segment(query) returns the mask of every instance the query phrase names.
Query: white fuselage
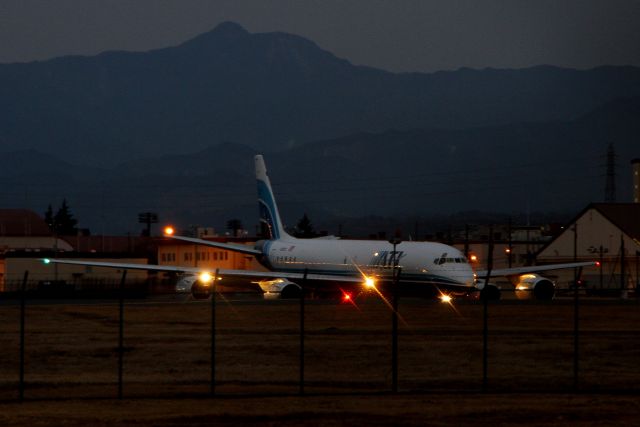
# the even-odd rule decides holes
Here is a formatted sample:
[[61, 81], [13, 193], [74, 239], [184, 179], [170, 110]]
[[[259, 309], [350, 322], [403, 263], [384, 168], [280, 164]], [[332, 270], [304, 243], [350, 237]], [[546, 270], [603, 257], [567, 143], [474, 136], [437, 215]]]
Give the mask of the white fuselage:
[[394, 247], [391, 243], [383, 241], [324, 239], [298, 239], [287, 236], [286, 238], [264, 242], [262, 248], [265, 258], [264, 262], [272, 271], [285, 272], [302, 272], [306, 269], [308, 273], [323, 274], [330, 274], [338, 276], [362, 276], [391, 277], [394, 262], [400, 271], [400, 281], [404, 283], [421, 283], [463, 288], [474, 288], [474, 272], [462, 253], [458, 249], [440, 243], [407, 241], [397, 244], [394, 252]]

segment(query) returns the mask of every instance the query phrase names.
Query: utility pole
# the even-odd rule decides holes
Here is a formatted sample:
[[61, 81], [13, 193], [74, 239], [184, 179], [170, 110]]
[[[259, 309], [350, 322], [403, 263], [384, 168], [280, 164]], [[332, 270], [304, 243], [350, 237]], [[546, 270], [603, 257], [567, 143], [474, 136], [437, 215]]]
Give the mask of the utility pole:
[[513, 218], [509, 217], [508, 222], [508, 231], [507, 229], [508, 237], [508, 247], [507, 251], [508, 263], [508, 267], [511, 268], [512, 266], [512, 254], [513, 250], [512, 245], [512, 219]]
[[616, 203], [616, 187], [615, 182], [616, 174], [615, 170], [616, 166], [615, 159], [616, 156], [614, 147], [612, 142], [608, 146], [607, 155], [606, 174], [605, 197], [605, 203]]
[[465, 224], [465, 233], [464, 252], [465, 258], [469, 259], [469, 224]]
[[621, 268], [620, 283], [621, 297], [626, 299], [627, 295], [626, 284], [625, 256], [625, 252], [624, 237], [622, 234], [620, 237], [620, 262]]

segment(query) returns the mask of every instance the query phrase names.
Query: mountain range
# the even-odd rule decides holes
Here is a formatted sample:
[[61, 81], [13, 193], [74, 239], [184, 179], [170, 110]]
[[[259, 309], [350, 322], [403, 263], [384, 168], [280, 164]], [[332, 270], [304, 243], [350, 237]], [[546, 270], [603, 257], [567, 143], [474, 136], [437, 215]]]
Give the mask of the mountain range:
[[178, 46], [146, 52], [106, 52], [92, 57], [63, 57], [41, 62], [0, 64], [0, 180], [5, 183], [1, 205], [29, 207], [40, 212], [66, 197], [81, 223], [95, 232], [136, 231], [136, 212], [157, 210], [163, 220], [222, 227], [228, 218], [241, 218], [249, 229], [256, 223], [252, 155], [264, 153], [285, 218], [293, 224], [306, 212], [318, 223], [374, 214], [384, 216], [436, 214], [476, 209], [505, 212], [574, 211], [603, 197], [606, 145], [614, 143], [618, 157], [618, 199], [627, 200], [631, 179], [625, 176], [630, 158], [639, 157], [637, 145], [640, 135], [640, 68], [603, 66], [589, 71], [543, 66], [517, 70], [469, 69], [431, 73], [396, 73], [350, 64], [301, 37], [282, 33], [251, 34], [235, 23], [226, 23]]

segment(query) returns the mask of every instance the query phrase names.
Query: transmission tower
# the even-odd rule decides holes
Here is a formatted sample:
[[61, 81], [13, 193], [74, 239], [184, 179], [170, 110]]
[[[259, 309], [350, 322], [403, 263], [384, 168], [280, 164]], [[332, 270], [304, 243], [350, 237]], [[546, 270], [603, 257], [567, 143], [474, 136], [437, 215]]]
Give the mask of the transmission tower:
[[607, 161], [605, 195], [605, 203], [616, 203], [616, 188], [615, 184], [616, 176], [615, 167], [616, 169], [615, 156], [615, 151], [613, 143], [609, 143], [607, 151]]

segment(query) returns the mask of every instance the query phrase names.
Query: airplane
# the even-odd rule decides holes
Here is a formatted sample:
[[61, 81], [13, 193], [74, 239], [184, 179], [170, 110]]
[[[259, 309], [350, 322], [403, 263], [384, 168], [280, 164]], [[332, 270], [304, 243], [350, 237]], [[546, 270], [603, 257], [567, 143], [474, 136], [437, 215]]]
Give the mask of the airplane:
[[255, 155], [255, 162], [260, 220], [266, 231], [267, 239], [257, 241], [254, 247], [230, 243], [225, 243], [165, 233], [166, 237], [195, 244], [214, 247], [242, 253], [253, 257], [270, 271], [220, 269], [215, 272], [194, 267], [140, 264], [61, 259], [44, 259], [45, 263], [73, 264], [113, 268], [172, 272], [184, 274], [175, 287], [177, 292], [189, 292], [197, 299], [208, 298], [215, 282], [224, 278], [241, 279], [258, 285], [265, 299], [273, 299], [297, 297], [301, 294], [301, 282], [305, 283], [305, 292], [317, 295], [343, 295], [350, 299], [353, 292], [389, 292], [395, 283], [399, 292], [407, 295], [452, 296], [470, 295], [479, 291], [485, 298], [498, 299], [500, 294], [499, 287], [487, 281], [490, 277], [507, 276], [518, 291], [532, 293], [536, 298], [548, 300], [554, 298], [555, 284], [549, 279], [536, 274], [541, 271], [592, 266], [596, 262], [580, 262], [474, 272], [470, 263], [458, 248], [435, 242], [359, 240], [340, 239], [333, 236], [309, 239], [296, 238], [287, 233], [281, 219], [262, 155]]

